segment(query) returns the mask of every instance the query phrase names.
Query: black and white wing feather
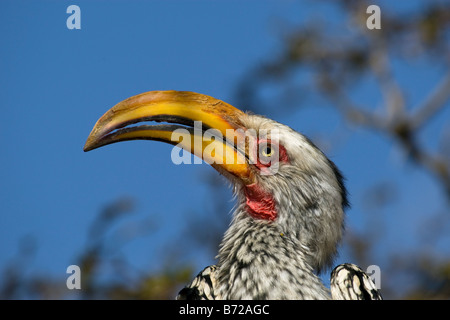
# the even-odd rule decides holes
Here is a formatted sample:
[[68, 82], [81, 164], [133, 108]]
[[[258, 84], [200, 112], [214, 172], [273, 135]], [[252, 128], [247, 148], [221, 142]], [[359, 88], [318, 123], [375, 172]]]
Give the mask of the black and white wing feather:
[[[331, 274], [331, 295], [333, 300], [382, 300], [381, 294], [369, 276], [357, 266], [353, 264], [346, 263], [336, 267]], [[217, 271], [217, 267], [214, 265], [207, 267], [198, 274], [191, 283], [180, 291], [176, 300], [215, 300], [220, 298], [217, 294], [217, 283], [216, 279]]]
[[191, 283], [180, 291], [176, 299], [179, 300], [215, 300], [220, 298], [215, 294], [217, 284], [216, 277], [217, 271], [217, 267], [214, 265], [207, 267], [198, 274]]
[[338, 266], [332, 271], [331, 278], [331, 283], [330, 283], [332, 299], [335, 300], [382, 300], [382, 296], [369, 276], [357, 266], [353, 264], [346, 263]]

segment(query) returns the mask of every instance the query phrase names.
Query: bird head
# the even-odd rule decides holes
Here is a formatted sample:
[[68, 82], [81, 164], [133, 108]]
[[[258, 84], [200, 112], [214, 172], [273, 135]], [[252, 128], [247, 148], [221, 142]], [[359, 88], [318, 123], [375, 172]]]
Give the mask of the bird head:
[[[341, 174], [334, 164], [306, 137], [287, 126], [262, 116], [246, 113], [220, 100], [198, 93], [178, 91], [151, 91], [124, 100], [106, 112], [96, 123], [86, 142], [84, 150], [89, 151], [105, 145], [122, 141], [141, 139], [161, 141], [175, 145], [201, 158], [230, 180], [237, 196], [239, 217], [255, 224], [275, 226], [283, 235], [297, 239], [306, 252], [312, 268], [319, 270], [330, 265], [334, 257], [343, 232], [344, 210], [347, 205], [346, 191]], [[158, 122], [163, 124], [143, 124], [150, 121]], [[234, 223], [238, 223], [235, 216]]]

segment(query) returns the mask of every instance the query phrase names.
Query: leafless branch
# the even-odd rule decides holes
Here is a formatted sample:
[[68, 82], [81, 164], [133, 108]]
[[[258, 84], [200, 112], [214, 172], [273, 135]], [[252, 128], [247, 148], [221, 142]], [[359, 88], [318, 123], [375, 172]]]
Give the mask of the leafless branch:
[[414, 114], [411, 117], [411, 125], [412, 129], [417, 130], [424, 126], [426, 123], [428, 121], [447, 105], [450, 99], [450, 72], [448, 72], [437, 86], [419, 106], [415, 108]]

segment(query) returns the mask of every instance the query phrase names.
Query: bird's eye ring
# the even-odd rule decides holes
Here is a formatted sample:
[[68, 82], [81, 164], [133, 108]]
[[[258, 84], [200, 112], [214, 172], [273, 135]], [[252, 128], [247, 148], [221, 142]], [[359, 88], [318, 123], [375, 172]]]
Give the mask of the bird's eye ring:
[[265, 167], [269, 166], [274, 163], [277, 163], [279, 159], [278, 158], [278, 146], [275, 142], [268, 140], [263, 140], [259, 142], [258, 147], [258, 164]]
[[274, 153], [275, 152], [273, 148], [270, 147], [272, 146], [267, 146], [261, 150], [261, 154], [265, 157], [271, 157]]

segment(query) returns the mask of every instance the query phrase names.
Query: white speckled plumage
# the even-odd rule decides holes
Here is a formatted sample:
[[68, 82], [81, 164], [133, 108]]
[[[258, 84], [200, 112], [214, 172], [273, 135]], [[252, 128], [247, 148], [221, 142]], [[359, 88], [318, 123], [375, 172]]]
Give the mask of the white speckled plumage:
[[[244, 128], [270, 132], [276, 130], [278, 143], [284, 146], [289, 156], [289, 163], [281, 163], [274, 175], [256, 175], [257, 183], [273, 196], [276, 203], [277, 217], [274, 221], [256, 219], [248, 214], [242, 184], [232, 176], [228, 177], [233, 184], [237, 200], [231, 224], [224, 237], [217, 257], [218, 265], [207, 268], [188, 286], [180, 292], [178, 298], [211, 299], [331, 299], [331, 294], [318, 277], [317, 273], [330, 266], [336, 254], [338, 245], [342, 238], [344, 226], [344, 209], [348, 205], [346, 192], [341, 174], [334, 164], [307, 138], [286, 126], [261, 116], [247, 114], [244, 119], [240, 119]], [[354, 269], [355, 274], [359, 272], [365, 275], [365, 285], [373, 287], [370, 279], [362, 271]], [[348, 295], [335, 298], [360, 298], [365, 296], [356, 294]], [[344, 276], [332, 279], [332, 285], [339, 287], [337, 283]], [[206, 294], [202, 286], [213, 284]], [[207, 282], [203, 277], [207, 270]], [[333, 293], [341, 290], [332, 289]]]

